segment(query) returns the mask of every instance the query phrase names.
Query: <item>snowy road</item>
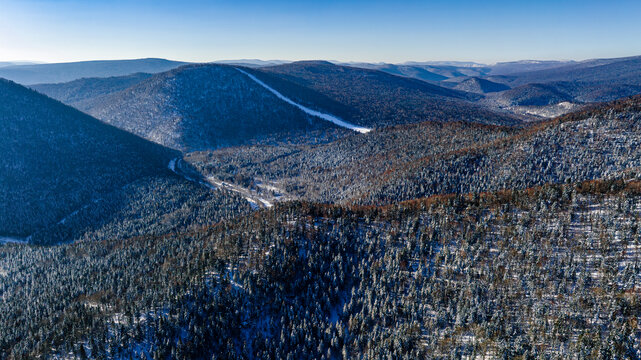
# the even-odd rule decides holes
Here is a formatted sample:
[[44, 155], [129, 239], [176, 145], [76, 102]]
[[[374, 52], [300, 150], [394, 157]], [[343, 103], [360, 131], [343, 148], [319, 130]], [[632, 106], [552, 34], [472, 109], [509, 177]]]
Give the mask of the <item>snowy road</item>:
[[298, 108], [304, 112], [312, 116], [320, 118], [324, 120], [329, 121], [339, 126], [362, 133], [369, 133], [372, 129], [351, 124], [342, 120], [334, 115], [328, 114], [313, 110], [295, 102], [283, 95], [279, 92], [263, 82], [254, 76], [238, 68], [235, 69], [244, 74], [257, 83], [275, 95], [280, 99]]
[[253, 209], [257, 209], [262, 207], [266, 207], [268, 208], [274, 206], [271, 202], [264, 198], [256, 195], [255, 193], [248, 189], [229, 183], [220, 181], [213, 177], [208, 177], [207, 179], [199, 180], [192, 177], [186, 174], [181, 170], [180, 163], [182, 159], [177, 158], [171, 160], [168, 165], [169, 169], [176, 174], [191, 182], [197, 183], [206, 187], [212, 190], [224, 189], [230, 191], [238, 193], [244, 197], [250, 204]]

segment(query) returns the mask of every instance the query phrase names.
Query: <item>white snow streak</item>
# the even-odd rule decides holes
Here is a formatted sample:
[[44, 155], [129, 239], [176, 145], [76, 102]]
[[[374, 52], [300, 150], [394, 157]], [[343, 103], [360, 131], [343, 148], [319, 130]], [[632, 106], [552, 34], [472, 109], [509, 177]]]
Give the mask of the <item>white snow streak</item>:
[[17, 238], [0, 236], [0, 244], [13, 243], [27, 243], [27, 240], [25, 239], [21, 239]]
[[368, 133], [373, 129], [358, 126], [348, 123], [333, 115], [319, 112], [320, 111], [313, 110], [295, 102], [292, 100], [286, 97], [276, 90], [272, 88], [254, 76], [238, 68], [235, 69], [244, 74], [257, 83], [275, 95], [280, 99], [298, 108], [308, 114], [322, 119], [333, 123], [339, 126], [350, 129], [356, 131], [360, 133]]

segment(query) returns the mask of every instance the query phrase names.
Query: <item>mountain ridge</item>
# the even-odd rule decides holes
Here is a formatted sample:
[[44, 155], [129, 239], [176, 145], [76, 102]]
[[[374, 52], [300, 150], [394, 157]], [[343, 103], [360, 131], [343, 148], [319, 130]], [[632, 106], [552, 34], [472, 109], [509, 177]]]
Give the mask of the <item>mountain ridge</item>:
[[22, 65], [4, 67], [0, 68], [0, 78], [5, 78], [14, 81], [23, 85], [30, 85], [48, 83], [58, 83], [67, 82], [83, 78], [99, 77], [120, 76], [143, 72], [152, 73], [156, 73], [166, 71], [187, 63], [155, 58], [146, 58], [144, 59], [122, 60], [102, 60], [61, 63]]

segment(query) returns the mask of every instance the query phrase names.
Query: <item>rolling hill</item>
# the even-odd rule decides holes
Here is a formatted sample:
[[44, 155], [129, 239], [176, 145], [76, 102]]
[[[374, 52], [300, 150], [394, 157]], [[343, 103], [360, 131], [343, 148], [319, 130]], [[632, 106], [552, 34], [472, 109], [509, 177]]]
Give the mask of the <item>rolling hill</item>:
[[470, 78], [465, 78], [455, 84], [454, 89], [473, 93], [484, 94], [503, 91], [509, 89], [509, 87], [503, 84], [494, 82], [484, 79], [476, 77], [472, 77]]
[[641, 57], [629, 57], [627, 58], [599, 59], [582, 61], [548, 69], [533, 71], [518, 72], [503, 76], [491, 76], [487, 78], [498, 82], [502, 82], [512, 86], [516, 86], [531, 83], [542, 83], [564, 81], [598, 82], [604, 84], [624, 83], [627, 84], [638, 84], [641, 80]]
[[86, 110], [85, 103], [90, 102], [95, 98], [118, 92], [126, 89], [138, 83], [151, 77], [153, 74], [143, 73], [137, 73], [129, 75], [100, 78], [84, 78], [65, 83], [45, 84], [36, 84], [29, 87], [39, 92], [73, 107], [77, 108], [81, 110]]
[[436, 82], [447, 79], [450, 77], [428, 70], [425, 66], [394, 64], [378, 64], [356, 63], [354, 64], [349, 64], [350, 66], [383, 71], [395, 75], [408, 77], [430, 82]]
[[80, 109], [108, 123], [169, 147], [182, 150], [195, 150], [221, 147], [268, 139], [281, 139], [301, 134], [311, 136], [315, 130], [340, 131], [331, 123], [309, 115], [283, 100], [232, 66], [212, 64], [186, 66], [153, 76], [121, 91], [96, 97], [79, 105]]
[[574, 61], [550, 61], [528, 60], [519, 60], [521, 61], [501, 62], [493, 64], [485, 64], [458, 62], [406, 62], [401, 64], [369, 63], [362, 63], [344, 64], [356, 67], [380, 70], [392, 74], [405, 76], [432, 82], [437, 82], [449, 79], [459, 78], [509, 75], [511, 74], [558, 68], [577, 63]]
[[[513, 88], [535, 84], [542, 84], [552, 91], [565, 93], [571, 97], [571, 101], [579, 103], [584, 102], [604, 102], [635, 95], [641, 93], [641, 57], [630, 57], [628, 58], [598, 59], [572, 63], [558, 67], [543, 70], [515, 73], [503, 76], [490, 76], [486, 79], [506, 84]], [[552, 95], [551, 99], [556, 98]]]
[[638, 120], [640, 97], [611, 103], [522, 129], [456, 122], [446, 123], [429, 122], [378, 129], [370, 133], [350, 136], [330, 143], [312, 146], [261, 146], [192, 153], [184, 158], [207, 176], [254, 189], [257, 193], [271, 194], [276, 191], [275, 199], [297, 199], [331, 203], [394, 204], [398, 199], [407, 200], [439, 194], [497, 191], [503, 189], [519, 189], [551, 183], [575, 182], [602, 178], [641, 166], [641, 155], [636, 145], [641, 139], [641, 130]]
[[548, 61], [532, 60], [518, 60], [520, 61], [501, 62], [491, 65], [491, 69], [487, 75], [507, 75], [517, 73], [521, 73], [559, 68], [566, 66], [575, 64], [577, 62], [571, 61], [556, 61], [552, 60]]
[[185, 155], [185, 159], [207, 177], [249, 188], [261, 196], [270, 198], [276, 201], [295, 199], [332, 203], [349, 201], [374, 184], [388, 172], [403, 164], [410, 164], [422, 158], [464, 149], [480, 143], [488, 143], [517, 134], [520, 130], [515, 128], [459, 122], [424, 122], [377, 129], [369, 133], [351, 135], [326, 144], [277, 146], [261, 145], [190, 153]]
[[495, 86], [495, 92], [485, 92], [485, 98], [478, 103], [500, 112], [506, 112], [524, 116], [528, 118], [551, 118], [579, 109], [586, 103], [606, 102], [631, 96], [641, 94], [641, 74], [640, 70], [641, 57], [629, 57], [625, 58], [597, 59], [582, 61], [522, 61], [494, 64], [492, 70], [479, 77], [462, 77], [446, 79], [437, 84], [456, 89], [481, 93], [479, 81], [489, 82]]
[[502, 92], [496, 96], [497, 101], [508, 106], [543, 106], [557, 104], [563, 102], [568, 102], [573, 100], [573, 97], [564, 92], [557, 86], [553, 86], [545, 84], [540, 84], [536, 83], [519, 86]]
[[470, 104], [470, 100], [478, 100], [480, 95], [445, 88], [414, 79], [392, 75], [382, 71], [335, 65], [328, 62], [304, 61], [294, 63], [257, 69], [252, 69], [252, 73], [267, 83], [288, 96], [306, 105], [324, 108], [347, 120], [363, 126], [378, 127], [426, 121], [466, 121], [493, 124], [514, 124], [520, 122], [510, 116], [495, 113], [475, 104]]
[[434, 82], [460, 77], [474, 77], [487, 75], [491, 70], [490, 66], [476, 63], [456, 62], [410, 62], [412, 61], [399, 64], [373, 63], [359, 63], [339, 64], [360, 68], [370, 69], [383, 71], [391, 74], [404, 76], [414, 78], [425, 81]]
[[103, 77], [107, 77], [128, 75], [136, 73], [157, 73], [169, 70], [185, 64], [184, 62], [170, 61], [171, 60], [148, 58], [150, 59], [120, 60], [92, 61], [61, 63], [20, 65], [10, 66], [0, 68], [0, 78], [8, 79], [24, 85], [67, 82], [83, 78]]

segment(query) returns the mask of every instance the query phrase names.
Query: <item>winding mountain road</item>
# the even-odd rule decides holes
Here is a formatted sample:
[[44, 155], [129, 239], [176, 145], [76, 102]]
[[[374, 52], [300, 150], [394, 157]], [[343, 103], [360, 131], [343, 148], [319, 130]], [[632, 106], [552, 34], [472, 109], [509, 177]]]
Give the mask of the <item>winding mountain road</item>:
[[272, 202], [256, 194], [255, 192], [237, 185], [221, 181], [213, 177], [209, 177], [205, 179], [197, 179], [191, 176], [181, 169], [180, 163], [183, 161], [179, 158], [175, 158], [169, 162], [168, 167], [171, 171], [187, 180], [204, 186], [211, 190], [225, 189], [226, 190], [238, 193], [244, 197], [250, 204], [252, 208], [256, 209], [265, 207], [268, 208], [273, 206]]

